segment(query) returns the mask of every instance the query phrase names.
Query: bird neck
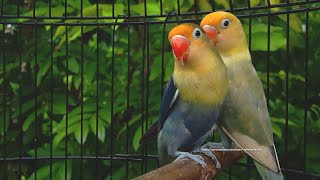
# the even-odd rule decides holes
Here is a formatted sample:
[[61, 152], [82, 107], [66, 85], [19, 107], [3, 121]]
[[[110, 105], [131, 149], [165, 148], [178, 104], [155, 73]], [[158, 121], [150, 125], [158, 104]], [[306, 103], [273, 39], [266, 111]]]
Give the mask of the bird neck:
[[244, 38], [237, 39], [237, 43], [235, 43], [226, 45], [224, 44], [219, 44], [217, 45], [217, 49], [223, 60], [223, 61], [227, 67], [231, 62], [231, 64], [236, 62], [239, 61], [251, 61], [251, 56], [248, 47], [246, 39], [244, 33], [240, 36]]
[[224, 65], [221, 59], [211, 58], [206, 61], [208, 62], [200, 65], [198, 64], [195, 68], [190, 68], [178, 65], [175, 65], [174, 76], [174, 81], [179, 91], [179, 97], [183, 100], [187, 102], [193, 103], [205, 106], [214, 106], [222, 102], [227, 92], [228, 82], [226, 67]]

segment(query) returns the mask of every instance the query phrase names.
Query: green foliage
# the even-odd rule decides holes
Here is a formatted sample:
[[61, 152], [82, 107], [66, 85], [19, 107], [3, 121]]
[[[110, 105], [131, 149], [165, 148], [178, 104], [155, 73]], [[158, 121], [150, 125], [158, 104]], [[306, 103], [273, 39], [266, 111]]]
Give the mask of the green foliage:
[[[54, 156], [64, 156], [67, 144], [67, 156], [81, 156], [80, 148], [85, 156], [109, 156], [111, 152], [109, 143], [113, 142], [113, 154], [125, 154], [127, 145], [129, 154], [142, 154], [145, 150], [138, 142], [146, 127], [146, 122], [150, 123], [156, 120], [161, 98], [161, 89], [165, 84], [161, 79], [168, 80], [173, 70], [172, 52], [166, 37], [169, 31], [175, 24], [167, 24], [163, 33], [163, 24], [149, 24], [148, 29], [150, 43], [146, 44], [147, 35], [143, 26], [131, 24], [129, 32], [127, 26], [87, 25], [85, 23], [113, 23], [114, 19], [93, 19], [98, 16], [112, 16], [112, 3], [99, 3], [98, 7], [90, 1], [83, 1], [83, 8], [81, 13], [80, 0], [67, 2], [67, 16], [91, 16], [91, 19], [44, 19], [39, 21], [50, 23], [60, 22], [79, 23], [79, 26], [66, 26], [56, 25], [48, 26], [10, 25], [0, 26], [0, 75], [1, 94], [7, 92], [0, 100], [0, 150], [0, 157], [4, 156], [3, 148], [6, 148], [6, 157], [33, 156], [37, 147], [37, 156], [50, 156], [51, 148]], [[309, 74], [306, 81], [304, 68], [306, 60], [305, 37], [305, 13], [290, 14], [289, 35], [289, 58], [286, 57], [287, 37], [286, 15], [271, 16], [270, 37], [270, 52], [268, 52], [268, 17], [252, 17], [251, 41], [252, 59], [265, 88], [269, 82], [269, 108], [274, 136], [281, 164], [286, 160], [289, 169], [302, 170], [304, 161], [304, 121], [306, 112], [307, 157], [306, 162], [308, 172], [320, 174], [320, 161], [318, 140], [320, 133], [320, 79], [319, 70], [320, 46], [316, 39], [320, 23], [320, 11], [310, 12], [308, 63]], [[34, 179], [36, 174], [38, 179], [47, 179], [50, 174], [50, 161], [37, 159], [37, 163], [26, 161], [21, 162], [22, 177], [18, 177], [19, 164], [11, 161], [0, 167], [8, 172], [9, 179]], [[109, 160], [85, 160], [82, 169], [84, 179], [109, 179], [111, 165]], [[230, 9], [229, 0], [216, 0], [213, 7], [211, 1], [199, 0], [195, 7], [193, 0], [179, 0], [181, 12], [192, 12], [197, 8], [201, 11], [210, 11], [214, 9]], [[65, 179], [65, 160], [54, 160], [52, 165], [53, 179]], [[68, 160], [67, 179], [79, 179], [80, 160]], [[113, 179], [124, 179], [126, 172], [125, 161], [113, 161]], [[64, 0], [52, 1], [51, 16], [65, 16]], [[119, 0], [114, 3], [114, 16], [128, 14], [127, 1]], [[143, 1], [130, 2], [130, 15], [145, 15]], [[49, 16], [49, 11], [47, 1], [37, 1], [35, 16]], [[147, 4], [147, 15], [160, 15], [160, 1], [150, 0]], [[129, 179], [141, 173], [141, 163], [131, 162], [127, 165], [129, 169]], [[16, 1], [4, 0], [4, 14], [16, 14]], [[177, 1], [163, 0], [163, 13], [178, 10]], [[28, 6], [20, 4], [20, 14], [24, 16], [33, 16], [33, 11]], [[242, 177], [245, 168], [232, 167], [232, 178]], [[275, 12], [287, 8], [273, 8], [269, 10], [251, 10], [250, 13]], [[241, 19], [248, 39], [249, 35], [249, 19]], [[246, 1], [233, 1], [233, 7], [247, 7]], [[251, 0], [251, 6], [265, 5], [267, 1]], [[147, 153], [157, 154], [155, 143], [151, 143]], [[148, 161], [148, 171], [156, 168], [156, 161]], [[162, 42], [164, 46], [164, 74], [162, 74]], [[24, 18], [9, 20], [23, 23], [31, 20]], [[220, 175], [218, 179], [228, 179], [227, 171]], [[288, 152], [285, 152], [284, 140], [288, 140]], [[268, 74], [266, 66], [268, 58], [271, 71]], [[270, 4], [279, 4], [281, 0], [272, 0]], [[164, 17], [147, 19], [163, 21]], [[251, 175], [255, 177], [259, 176], [255, 169]], [[308, 97], [304, 98], [306, 82]], [[113, 28], [115, 28], [114, 43], [112, 42]], [[295, 178], [297, 175], [289, 175], [288, 178]], [[130, 44], [128, 44], [128, 33], [130, 33]], [[286, 93], [286, 86], [288, 86], [288, 97]], [[288, 131], [285, 130], [288, 119]], [[118, 22], [125, 21], [121, 17]], [[286, 85], [287, 73], [289, 81]], [[285, 73], [287, 65], [289, 72]], [[286, 108], [286, 99], [289, 103]], [[95, 169], [96, 162], [99, 168]], [[161, 40], [164, 32], [165, 38]]]

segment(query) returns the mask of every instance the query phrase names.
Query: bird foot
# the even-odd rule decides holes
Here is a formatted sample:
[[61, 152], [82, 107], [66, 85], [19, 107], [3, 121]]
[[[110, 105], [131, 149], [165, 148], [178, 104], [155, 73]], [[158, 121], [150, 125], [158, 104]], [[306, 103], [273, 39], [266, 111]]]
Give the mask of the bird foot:
[[176, 156], [178, 156], [176, 160], [174, 161], [179, 161], [177, 160], [188, 158], [194, 161], [199, 164], [207, 171], [207, 166], [205, 162], [204, 161], [203, 157], [199, 155], [192, 154], [188, 152], [182, 152], [178, 151], [177, 153], [176, 151]]
[[201, 148], [198, 148], [191, 152], [198, 153], [202, 153], [209, 157], [215, 162], [216, 168], [221, 169], [221, 165], [217, 158], [216, 157], [208, 148], [204, 148], [200, 147]]

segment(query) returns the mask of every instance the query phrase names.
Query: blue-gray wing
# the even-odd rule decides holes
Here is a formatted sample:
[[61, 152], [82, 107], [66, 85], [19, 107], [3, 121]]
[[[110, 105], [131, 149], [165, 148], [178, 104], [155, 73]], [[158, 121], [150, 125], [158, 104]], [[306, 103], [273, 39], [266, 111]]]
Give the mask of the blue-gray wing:
[[152, 139], [156, 138], [158, 133], [162, 128], [164, 123], [168, 116], [170, 111], [172, 110], [172, 107], [175, 103], [178, 96], [178, 91], [175, 85], [174, 84], [173, 76], [172, 75], [167, 83], [164, 93], [160, 106], [160, 110], [158, 120], [152, 124], [146, 132], [141, 138], [139, 142], [140, 144], [144, 144]]
[[170, 111], [174, 105], [177, 99], [178, 95], [178, 91], [174, 83], [173, 77], [172, 75], [167, 83], [162, 100], [160, 105], [160, 109], [158, 121], [158, 130], [160, 131], [162, 128], [164, 123], [168, 116]]

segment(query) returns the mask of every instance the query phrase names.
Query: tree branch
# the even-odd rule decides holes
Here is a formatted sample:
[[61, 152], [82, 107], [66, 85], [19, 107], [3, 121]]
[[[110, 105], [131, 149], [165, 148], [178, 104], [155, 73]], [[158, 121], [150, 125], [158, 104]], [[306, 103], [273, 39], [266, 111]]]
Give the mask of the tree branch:
[[[214, 161], [210, 158], [202, 154], [198, 154], [204, 158], [206, 163], [208, 167], [207, 171], [198, 164], [192, 160], [188, 159], [184, 159], [174, 162], [143, 175], [142, 175], [133, 179], [135, 180], [145, 180], [150, 179], [155, 180], [159, 179], [160, 180], [167, 180], [165, 179], [176, 180], [207, 179], [211, 179], [218, 174], [221, 170], [216, 168]], [[230, 166], [238, 160], [244, 157], [244, 153], [241, 151], [211, 151], [215, 154], [223, 169]]]

